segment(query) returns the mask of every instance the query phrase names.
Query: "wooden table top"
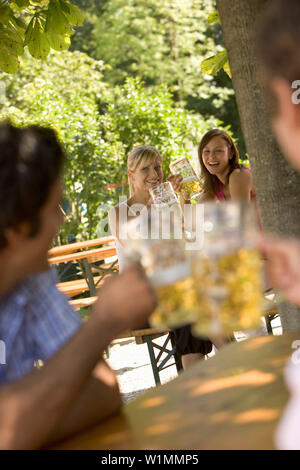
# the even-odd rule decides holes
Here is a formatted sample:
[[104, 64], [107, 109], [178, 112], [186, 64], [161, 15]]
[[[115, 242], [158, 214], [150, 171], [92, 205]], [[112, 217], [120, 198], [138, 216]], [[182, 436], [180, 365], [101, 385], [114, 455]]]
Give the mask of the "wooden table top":
[[293, 351], [292, 342], [296, 339], [300, 339], [300, 331], [279, 336], [271, 336], [254, 338], [244, 341], [227, 345], [212, 358], [197, 364], [179, 375], [179, 377], [165, 385], [156, 387], [125, 406], [119, 414], [81, 434], [57, 444], [55, 448], [60, 449], [177, 449], [274, 449], [273, 437], [279, 418], [288, 399], [288, 395], [283, 378], [283, 368]]

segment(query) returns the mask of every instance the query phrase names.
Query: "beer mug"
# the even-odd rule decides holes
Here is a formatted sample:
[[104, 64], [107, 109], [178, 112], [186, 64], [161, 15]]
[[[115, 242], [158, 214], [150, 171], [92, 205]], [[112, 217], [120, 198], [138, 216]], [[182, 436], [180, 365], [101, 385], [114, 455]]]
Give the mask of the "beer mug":
[[169, 218], [159, 215], [154, 210], [153, 214], [143, 221], [149, 225], [141, 230], [136, 225], [141, 222], [135, 220], [131, 222], [128, 227], [128, 238], [130, 247], [127, 251], [127, 257], [133, 259], [139, 260], [144, 268], [147, 277], [155, 289], [158, 299], [158, 306], [149, 319], [150, 324], [153, 328], [162, 329], [169, 327], [173, 328], [192, 323], [195, 319], [196, 311], [196, 296], [189, 261], [186, 257], [185, 248], [185, 243], [183, 237], [175, 239], [174, 234], [174, 227], [169, 225]]
[[200, 195], [202, 190], [200, 181], [195, 172], [192, 166], [187, 158], [184, 157], [172, 163], [168, 166], [173, 174], [179, 174], [183, 177], [183, 181], [182, 191], [186, 200], [192, 200]]
[[257, 220], [253, 204], [229, 201], [221, 204], [209, 203], [204, 205], [204, 241], [203, 250], [193, 253], [192, 264], [192, 270], [198, 305], [198, 312], [197, 319], [193, 327], [194, 334], [210, 336], [224, 336], [236, 331], [255, 329], [262, 326], [261, 320], [264, 302], [262, 282], [262, 263], [259, 252], [256, 250]]
[[165, 228], [168, 214], [172, 222], [173, 219], [173, 225], [182, 226], [182, 213], [180, 205], [177, 197], [173, 187], [170, 182], [165, 182], [149, 190], [153, 202], [152, 207], [152, 215], [155, 210], [157, 213], [157, 218], [158, 216], [159, 212], [164, 219], [164, 222], [161, 218], [161, 228], [163, 225]]

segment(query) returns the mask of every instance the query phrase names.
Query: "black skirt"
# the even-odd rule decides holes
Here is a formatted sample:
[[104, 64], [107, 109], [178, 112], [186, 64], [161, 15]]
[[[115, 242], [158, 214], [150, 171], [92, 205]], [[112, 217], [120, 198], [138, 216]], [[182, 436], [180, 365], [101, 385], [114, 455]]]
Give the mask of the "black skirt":
[[204, 355], [209, 354], [212, 350], [212, 342], [207, 338], [201, 338], [193, 336], [191, 330], [191, 325], [187, 325], [173, 330], [175, 343], [177, 352], [178, 352], [182, 355], [194, 353], [200, 353]]

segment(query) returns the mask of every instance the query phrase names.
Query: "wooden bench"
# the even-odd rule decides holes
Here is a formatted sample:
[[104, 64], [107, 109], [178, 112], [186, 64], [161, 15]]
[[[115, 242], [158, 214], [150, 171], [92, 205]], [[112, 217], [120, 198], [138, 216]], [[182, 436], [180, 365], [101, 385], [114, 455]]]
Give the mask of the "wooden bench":
[[[74, 297], [78, 295], [89, 291], [89, 286], [86, 280], [87, 279], [80, 279], [72, 281], [67, 281], [60, 283], [57, 284], [58, 289], [62, 292], [69, 297]], [[111, 277], [111, 274], [108, 274], [104, 276], [98, 276], [94, 277], [94, 282], [98, 289], [99, 288], [103, 285], [104, 281], [108, 278]]]
[[114, 242], [114, 238], [110, 236], [106, 237], [98, 238], [81, 242], [72, 243], [72, 244], [58, 246], [53, 248], [49, 250], [48, 254], [50, 259], [51, 258], [61, 256], [71, 253], [77, 252], [81, 250], [85, 250], [92, 247], [96, 246], [100, 246], [107, 243], [111, 243]]

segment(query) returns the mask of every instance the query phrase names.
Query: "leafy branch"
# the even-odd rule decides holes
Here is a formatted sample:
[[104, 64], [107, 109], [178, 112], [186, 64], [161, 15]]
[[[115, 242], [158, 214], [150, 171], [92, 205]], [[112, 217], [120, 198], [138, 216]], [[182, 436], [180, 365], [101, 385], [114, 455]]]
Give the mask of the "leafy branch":
[[[228, 58], [227, 52], [224, 48], [224, 50], [208, 58], [204, 59], [201, 63], [201, 69], [204, 74], [215, 76], [222, 69], [227, 73], [230, 78], [232, 78]], [[211, 24], [217, 23], [221, 23], [219, 13], [218, 11], [213, 11], [208, 17], [208, 23]]]
[[0, 0], [0, 69], [5, 72], [15, 74], [19, 70], [20, 64], [19, 57], [23, 55], [26, 45], [30, 53], [36, 59], [45, 59], [48, 55], [51, 48], [59, 51], [68, 49], [70, 45], [70, 37], [74, 32], [74, 28], [83, 24], [84, 18], [84, 14], [78, 7], [67, 0]]

